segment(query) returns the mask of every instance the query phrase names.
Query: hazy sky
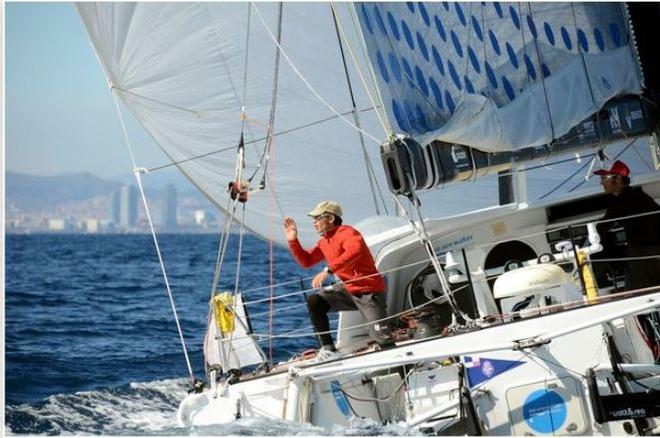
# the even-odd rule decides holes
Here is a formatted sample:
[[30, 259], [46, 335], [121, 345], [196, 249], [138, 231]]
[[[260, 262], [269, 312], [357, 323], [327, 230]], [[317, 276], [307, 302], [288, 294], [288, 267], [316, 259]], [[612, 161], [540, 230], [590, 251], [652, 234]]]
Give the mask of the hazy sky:
[[[106, 177], [129, 173], [132, 168], [111, 93], [80, 19], [72, 3], [5, 3], [6, 138], [5, 149], [5, 170], [41, 175], [88, 171]], [[140, 150], [139, 165], [151, 166], [164, 163], [166, 159], [156, 148], [152, 140], [132, 121], [129, 127], [131, 142]]]

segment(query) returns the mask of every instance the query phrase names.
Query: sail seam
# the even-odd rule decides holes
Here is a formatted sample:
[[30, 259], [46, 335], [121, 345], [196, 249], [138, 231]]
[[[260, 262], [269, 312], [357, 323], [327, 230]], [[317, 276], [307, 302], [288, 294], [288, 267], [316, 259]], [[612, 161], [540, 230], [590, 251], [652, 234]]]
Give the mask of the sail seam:
[[[545, 76], [542, 65], [542, 61], [537, 39], [534, 37], [534, 43], [537, 61], [537, 66], [539, 70], [542, 87], [544, 95], [544, 99], [546, 107], [547, 114], [549, 119], [551, 132], [551, 143], [555, 138], [555, 130], [554, 123], [550, 106], [549, 102], [549, 98], [547, 88], [545, 81]], [[530, 17], [534, 21], [533, 14], [531, 4], [530, 5], [528, 1], [528, 9]]]

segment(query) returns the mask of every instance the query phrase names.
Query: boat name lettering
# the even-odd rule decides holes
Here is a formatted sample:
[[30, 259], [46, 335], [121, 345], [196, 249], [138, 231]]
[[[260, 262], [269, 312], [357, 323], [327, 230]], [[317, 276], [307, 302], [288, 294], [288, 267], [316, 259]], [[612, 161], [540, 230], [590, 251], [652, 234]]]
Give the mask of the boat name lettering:
[[614, 417], [622, 417], [635, 418], [646, 417], [646, 410], [643, 408], [632, 409], [630, 408], [625, 408], [613, 412], [610, 414]]
[[537, 286], [544, 286], [550, 283], [545, 279], [540, 279], [538, 280], [532, 280], [528, 282], [528, 286], [530, 287]]
[[474, 235], [465, 235], [448, 242], [444, 243], [438, 247], [437, 251], [442, 253], [447, 252], [451, 250], [465, 245], [470, 242], [474, 239]]

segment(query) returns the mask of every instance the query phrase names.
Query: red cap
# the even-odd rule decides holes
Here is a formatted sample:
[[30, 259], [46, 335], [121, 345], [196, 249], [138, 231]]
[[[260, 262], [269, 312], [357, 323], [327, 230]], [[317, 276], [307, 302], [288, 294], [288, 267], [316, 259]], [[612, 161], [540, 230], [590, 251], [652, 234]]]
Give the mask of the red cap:
[[630, 170], [626, 164], [621, 161], [617, 160], [613, 164], [610, 170], [602, 169], [592, 172], [596, 175], [618, 175], [628, 177], [630, 174]]

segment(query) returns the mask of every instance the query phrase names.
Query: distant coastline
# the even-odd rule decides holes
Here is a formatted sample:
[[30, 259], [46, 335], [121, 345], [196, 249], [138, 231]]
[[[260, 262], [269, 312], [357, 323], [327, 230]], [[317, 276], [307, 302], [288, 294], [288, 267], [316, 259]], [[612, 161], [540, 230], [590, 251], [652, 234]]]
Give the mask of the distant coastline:
[[[88, 172], [47, 176], [32, 175], [8, 171], [5, 175], [6, 186], [5, 197], [5, 234], [150, 234], [150, 229], [144, 207], [130, 175], [110, 180], [99, 177]], [[160, 233], [185, 234], [217, 234], [220, 220], [225, 216], [202, 195], [180, 174], [160, 176], [144, 186], [155, 229]]]

